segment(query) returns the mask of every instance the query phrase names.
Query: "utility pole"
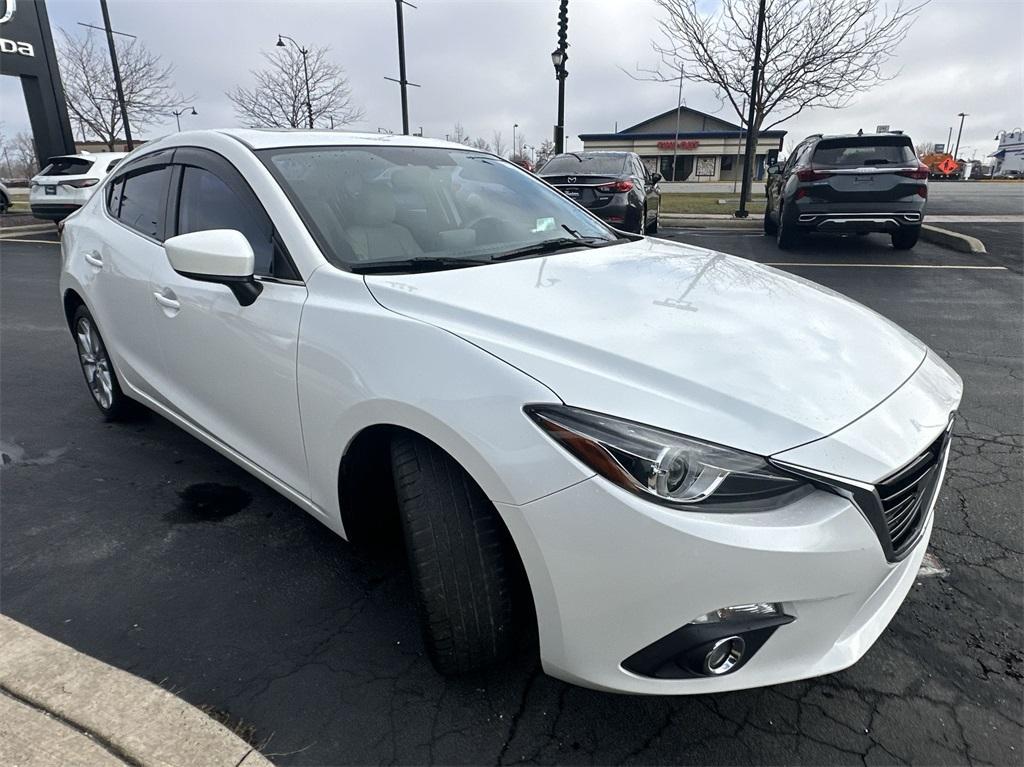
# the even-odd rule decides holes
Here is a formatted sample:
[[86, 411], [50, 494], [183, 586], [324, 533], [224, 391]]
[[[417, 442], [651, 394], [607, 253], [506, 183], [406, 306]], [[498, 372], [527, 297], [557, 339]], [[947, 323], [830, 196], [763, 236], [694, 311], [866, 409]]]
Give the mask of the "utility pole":
[[746, 202], [750, 192], [752, 167], [755, 155], [757, 136], [753, 130], [753, 125], [761, 68], [760, 58], [765, 20], [765, 0], [760, 0], [759, 6], [753, 65], [751, 90], [749, 102], [746, 143], [744, 158], [743, 171], [739, 208], [735, 213], [736, 218], [747, 218]]
[[944, 147], [944, 151], [948, 153], [952, 143], [951, 140], [952, 130], [952, 126], [950, 126], [947, 137], [947, 141]]
[[683, 67], [681, 64], [677, 100], [677, 106], [675, 126], [675, 133], [673, 145], [672, 174], [672, 181], [677, 182], [677, 159], [679, 138], [680, 118], [682, 98], [683, 72]]
[[[742, 124], [740, 134], [737, 139], [737, 147], [734, 170], [734, 183], [733, 194], [736, 194], [736, 185], [738, 180], [738, 176], [740, 161], [740, 153], [744, 138], [742, 128]], [[743, 103], [741, 109], [741, 114], [746, 108], [746, 97], [744, 97]]]
[[308, 128], [313, 130], [314, 122], [311, 101], [310, 83], [309, 76], [307, 59], [310, 52], [308, 49], [301, 45], [293, 38], [287, 35], [283, 35], [279, 34], [276, 47], [286, 47], [284, 40], [288, 40], [299, 52], [302, 57], [306, 98], [305, 102], [307, 114]]
[[407, 86], [419, 87], [420, 86], [407, 80], [406, 71], [404, 27], [403, 5], [408, 5], [413, 8], [418, 7], [404, 0], [395, 0], [396, 6], [399, 63], [399, 79], [384, 77], [388, 80], [399, 83], [401, 92], [402, 120], [403, 127], [402, 131], [404, 135], [410, 135], [407, 91]]
[[558, 46], [551, 56], [558, 82], [558, 96], [557, 119], [554, 138], [555, 151], [558, 155], [564, 151], [564, 106], [567, 52], [568, 0], [560, 0], [558, 19]]
[[958, 157], [960, 142], [961, 141], [964, 119], [969, 114], [961, 112], [956, 115], [960, 117], [960, 123], [956, 145], [956, 147], [953, 153], [953, 157], [954, 161], [958, 161]]
[[100, 0], [100, 3], [112, 66], [115, 85], [115, 89], [125, 131], [126, 147], [128, 151], [133, 150], [134, 146], [129, 121], [120, 72], [118, 64], [112, 28], [106, 0]]

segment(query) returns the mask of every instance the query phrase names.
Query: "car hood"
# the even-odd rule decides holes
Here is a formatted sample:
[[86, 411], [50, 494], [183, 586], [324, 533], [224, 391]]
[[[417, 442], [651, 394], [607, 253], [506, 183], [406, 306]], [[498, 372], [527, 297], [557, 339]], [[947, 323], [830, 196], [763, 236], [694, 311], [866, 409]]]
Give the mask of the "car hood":
[[831, 434], [869, 411], [900, 387], [922, 363], [927, 351], [921, 342], [873, 311], [826, 288], [793, 275], [737, 257], [648, 237], [620, 245], [470, 268], [420, 274], [366, 276], [366, 284], [376, 299], [388, 309], [441, 327], [490, 352], [545, 384], [567, 404], [610, 414], [767, 456]]

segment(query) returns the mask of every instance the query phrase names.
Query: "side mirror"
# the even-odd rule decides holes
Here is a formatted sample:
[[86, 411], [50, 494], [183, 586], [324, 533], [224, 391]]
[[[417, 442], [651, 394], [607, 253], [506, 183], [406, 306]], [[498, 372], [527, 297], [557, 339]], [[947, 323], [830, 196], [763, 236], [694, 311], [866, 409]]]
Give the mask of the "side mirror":
[[262, 291], [263, 285], [254, 279], [254, 253], [247, 239], [237, 230], [220, 229], [188, 233], [169, 238], [163, 243], [170, 264], [174, 270], [183, 276], [194, 280], [224, 284], [233, 292], [240, 305], [245, 306], [251, 305]]
[[767, 175], [775, 175], [781, 172], [781, 166], [777, 163], [769, 165], [766, 169]]
[[661, 173], [653, 173], [651, 176], [651, 184], [655, 184], [659, 183], [662, 179]]

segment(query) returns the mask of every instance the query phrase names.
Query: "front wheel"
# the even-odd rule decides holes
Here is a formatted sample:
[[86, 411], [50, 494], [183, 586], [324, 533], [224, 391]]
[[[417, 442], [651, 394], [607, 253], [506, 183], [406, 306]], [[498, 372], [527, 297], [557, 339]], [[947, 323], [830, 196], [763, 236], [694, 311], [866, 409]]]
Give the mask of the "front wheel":
[[518, 559], [497, 511], [480, 488], [448, 454], [434, 444], [413, 435], [399, 435], [391, 444], [391, 457], [401, 520], [426, 647], [435, 668], [444, 675], [457, 675], [477, 671], [510, 654], [513, 646]]
[[908, 250], [913, 248], [916, 244], [919, 238], [920, 232], [920, 226], [902, 228], [896, 231], [891, 234], [892, 245], [895, 250]]
[[772, 219], [769, 211], [766, 207], [763, 220], [763, 230], [765, 235], [772, 236], [776, 235], [778, 227], [777, 223]]
[[131, 414], [133, 402], [123, 394], [105, 344], [91, 314], [83, 304], [75, 310], [72, 321], [73, 335], [77, 347], [81, 369], [93, 399], [106, 420], [111, 421], [121, 420]]

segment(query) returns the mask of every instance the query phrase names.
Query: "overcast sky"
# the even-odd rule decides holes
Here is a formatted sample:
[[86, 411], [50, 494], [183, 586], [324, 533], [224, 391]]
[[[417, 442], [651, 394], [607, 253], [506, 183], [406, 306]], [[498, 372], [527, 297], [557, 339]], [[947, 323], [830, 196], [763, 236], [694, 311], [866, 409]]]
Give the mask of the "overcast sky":
[[[218, 127], [238, 124], [223, 92], [251, 80], [249, 70], [260, 65], [260, 51], [272, 49], [278, 33], [288, 34], [306, 46], [330, 45], [334, 60], [347, 70], [355, 100], [367, 115], [355, 128], [401, 130], [399, 87], [383, 78], [398, 75], [394, 3], [389, 0], [243, 2], [239, 0], [109, 0], [114, 28], [134, 34], [175, 66], [175, 85], [185, 93], [194, 93], [198, 117], [183, 117], [183, 127]], [[880, 123], [908, 132], [916, 141], [944, 142], [958, 112], [967, 112], [961, 155], [983, 157], [995, 149], [995, 133], [1024, 125], [1024, 3], [1019, 0], [934, 0], [924, 9], [888, 69], [896, 78], [860, 96], [845, 111], [809, 110], [779, 127], [790, 131], [786, 149], [811, 132], [871, 131]], [[411, 124], [428, 135], [443, 137], [458, 120], [471, 136], [490, 138], [499, 129], [509, 144], [515, 122], [533, 145], [550, 136], [555, 117], [556, 87], [549, 53], [555, 48], [558, 0], [415, 0], [405, 14], [408, 78], [423, 87], [410, 89]], [[566, 128], [570, 148], [579, 148], [578, 133], [613, 131], [674, 107], [677, 93], [673, 85], [634, 81], [622, 71], [655, 63], [650, 44], [659, 10], [651, 0], [570, 0]], [[75, 22], [101, 23], [98, 0], [48, 0], [53, 28], [79, 29]], [[0, 78], [4, 129], [10, 133], [28, 127], [22, 98], [14, 78]], [[683, 95], [688, 106], [735, 120], [716, 100], [710, 87], [686, 84]], [[148, 139], [174, 129], [172, 115], [165, 124], [143, 130]]]

